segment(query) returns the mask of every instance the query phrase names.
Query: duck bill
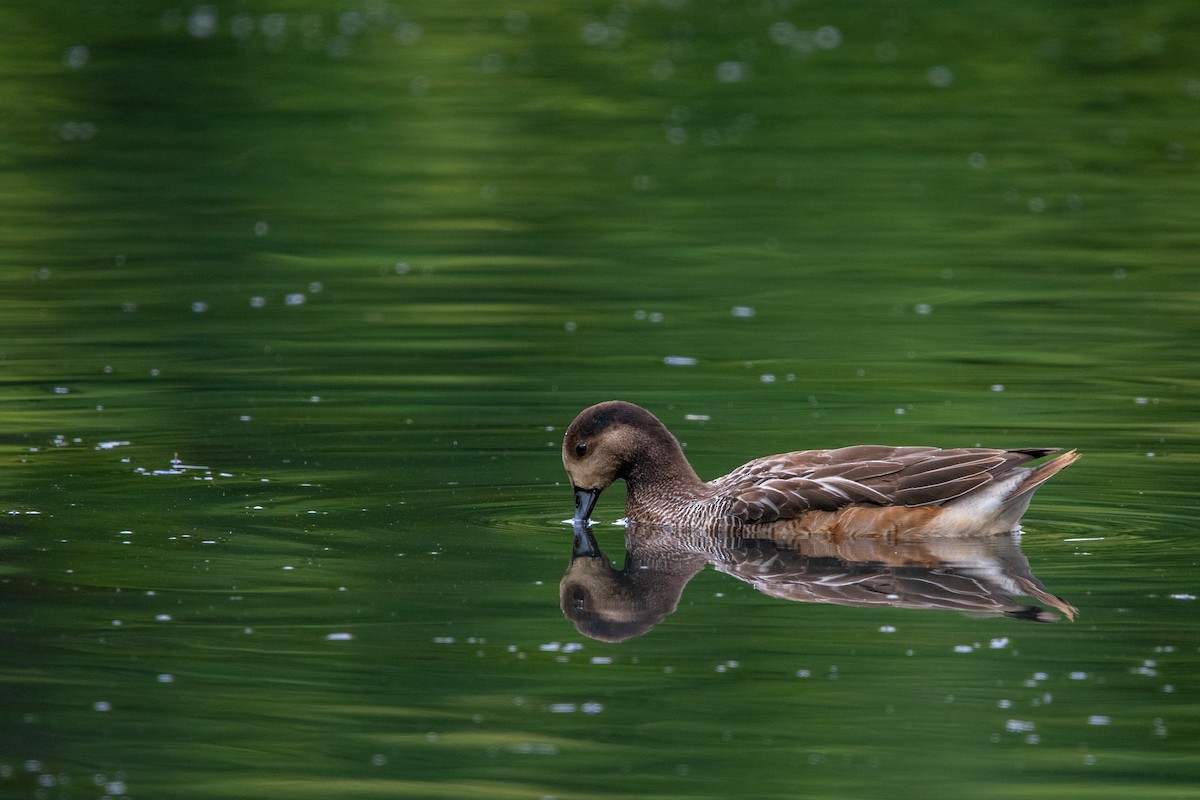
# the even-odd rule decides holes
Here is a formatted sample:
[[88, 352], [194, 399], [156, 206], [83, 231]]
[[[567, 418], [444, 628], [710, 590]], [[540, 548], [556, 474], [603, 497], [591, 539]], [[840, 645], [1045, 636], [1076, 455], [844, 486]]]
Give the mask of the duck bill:
[[595, 557], [603, 555], [588, 523], [575, 522], [573, 526], [574, 539], [573, 544], [572, 560], [584, 557]]
[[579, 487], [574, 487], [574, 498], [575, 510], [573, 520], [576, 523], [583, 523], [588, 521], [600, 494], [600, 489], [583, 489]]

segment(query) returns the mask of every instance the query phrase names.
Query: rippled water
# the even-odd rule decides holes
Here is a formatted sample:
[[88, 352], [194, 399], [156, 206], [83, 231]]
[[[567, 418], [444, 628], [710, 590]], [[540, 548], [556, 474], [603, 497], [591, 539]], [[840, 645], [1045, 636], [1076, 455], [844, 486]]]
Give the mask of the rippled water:
[[[170, 6], [126, 0], [113, 3], [7, 3], [0, 12], [0, 85], [10, 108], [0, 138], [0, 795], [16, 797], [928, 797], [1189, 798], [1198, 792], [1198, 543], [1196, 171], [1200, 20], [1188, 2], [1110, 8], [722, 3], [528, 5], [214, 2]], [[622, 526], [622, 488], [606, 491], [595, 514], [596, 554], [581, 566], [559, 451], [563, 429], [581, 408], [608, 397], [641, 402], [665, 420], [706, 479], [764, 453], [862, 443], [1078, 447], [1084, 458], [1038, 491], [1019, 541], [786, 547], [746, 542], [651, 552]], [[588, 637], [563, 613], [564, 590], [586, 565], [590, 581], [631, 581], [653, 620], [619, 643]], [[921, 584], [920, 597], [971, 590], [1055, 613], [1056, 623], [906, 605], [897, 587]]]

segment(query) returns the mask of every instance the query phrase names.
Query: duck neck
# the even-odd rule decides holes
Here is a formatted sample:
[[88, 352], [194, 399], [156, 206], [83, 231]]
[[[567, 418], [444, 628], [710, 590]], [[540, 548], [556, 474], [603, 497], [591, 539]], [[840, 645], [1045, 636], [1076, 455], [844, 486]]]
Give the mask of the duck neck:
[[645, 517], [640, 512], [651, 503], [669, 498], [691, 498], [700, 494], [704, 484], [688, 461], [679, 443], [665, 428], [654, 432], [651, 442], [641, 450], [638, 457], [630, 464], [624, 477], [627, 485], [627, 512], [631, 519]]

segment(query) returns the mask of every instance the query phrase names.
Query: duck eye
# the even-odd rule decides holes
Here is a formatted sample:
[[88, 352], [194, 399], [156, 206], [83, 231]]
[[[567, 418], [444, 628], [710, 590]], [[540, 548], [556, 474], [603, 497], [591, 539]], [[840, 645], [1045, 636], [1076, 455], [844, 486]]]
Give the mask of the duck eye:
[[578, 442], [575, 447], [575, 453], [577, 457], [582, 457], [586, 455], [588, 447], [586, 442]]

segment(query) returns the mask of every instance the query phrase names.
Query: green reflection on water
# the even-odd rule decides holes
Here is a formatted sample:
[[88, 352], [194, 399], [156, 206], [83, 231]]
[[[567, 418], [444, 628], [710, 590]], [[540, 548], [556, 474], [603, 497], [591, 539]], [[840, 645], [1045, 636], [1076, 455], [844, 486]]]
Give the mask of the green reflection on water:
[[[562, 5], [221, 3], [170, 6], [126, 0], [110, 3], [8, 2], [1, 11], [0, 86], [9, 111], [0, 129], [0, 630], [0, 792], [17, 796], [810, 797], [928, 797], [1183, 797], [1195, 794], [1197, 479], [1196, 75], [1199, 22], [1194, 4], [965, 6], [630, 3]], [[784, 604], [709, 569], [689, 582], [676, 611], [646, 636], [618, 646], [583, 640], [559, 611], [557, 586], [570, 557], [570, 497], [557, 459], [560, 431], [581, 407], [614, 396], [650, 406], [679, 435], [704, 478], [771, 451], [861, 443], [1080, 447], [1086, 458], [1038, 494], [1022, 547], [1039, 579], [1080, 608], [1077, 622], [1041, 627], [951, 614]], [[609, 492], [596, 516], [618, 517], [621, 493]], [[620, 530], [599, 528], [602, 546], [619, 550]]]

